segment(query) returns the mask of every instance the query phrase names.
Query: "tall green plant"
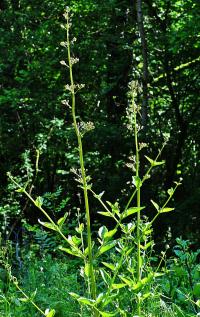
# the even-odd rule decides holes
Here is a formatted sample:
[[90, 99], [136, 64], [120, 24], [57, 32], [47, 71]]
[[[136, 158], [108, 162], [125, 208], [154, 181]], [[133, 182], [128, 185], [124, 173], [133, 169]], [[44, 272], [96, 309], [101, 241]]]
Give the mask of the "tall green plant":
[[[151, 170], [155, 167], [164, 164], [164, 161], [158, 161], [162, 151], [163, 146], [154, 160], [146, 156], [150, 166], [144, 176], [141, 176], [140, 165], [140, 152], [143, 146], [138, 140], [138, 136], [140, 129], [138, 121], [139, 108], [136, 104], [137, 90], [137, 85], [132, 81], [129, 86], [130, 90], [129, 119], [133, 128], [135, 145], [135, 163], [133, 167], [134, 172], [133, 181], [134, 190], [125, 207], [121, 208], [117, 202], [113, 203], [108, 201], [104, 202], [102, 198], [102, 194], [95, 194], [90, 183], [90, 177], [86, 175], [84, 161], [82, 140], [84, 133], [90, 130], [94, 126], [90, 123], [78, 122], [76, 114], [76, 93], [84, 86], [79, 84], [75, 84], [73, 76], [73, 67], [79, 60], [72, 56], [70, 45], [70, 32], [71, 22], [69, 9], [67, 8], [64, 16], [66, 23], [62, 26], [66, 32], [67, 41], [60, 44], [67, 49], [67, 62], [61, 60], [61, 64], [69, 68], [70, 84], [64, 87], [70, 92], [71, 98], [71, 112], [78, 145], [80, 167], [80, 171], [75, 171], [78, 182], [83, 190], [85, 206], [86, 234], [87, 240], [85, 246], [84, 235], [84, 224], [80, 222], [76, 230], [77, 234], [66, 237], [63, 231], [63, 227], [67, 218], [67, 213], [56, 222], [52, 219], [42, 206], [43, 202], [42, 197], [33, 198], [25, 187], [23, 187], [8, 173], [9, 179], [17, 186], [17, 191], [25, 194], [32, 202], [45, 216], [49, 222], [39, 222], [44, 226], [49, 229], [56, 231], [63, 239], [64, 246], [60, 246], [59, 249], [67, 253], [80, 258], [84, 262], [83, 276], [88, 286], [88, 293], [83, 296], [74, 293], [70, 293], [81, 305], [85, 305], [91, 312], [92, 316], [99, 316], [108, 317], [117, 315], [124, 316], [148, 316], [148, 312], [145, 307], [145, 302], [154, 295], [152, 292], [152, 286], [156, 277], [162, 276], [163, 272], [160, 272], [160, 262], [154, 271], [151, 265], [150, 257], [153, 246], [152, 232], [153, 234], [152, 224], [160, 214], [168, 212], [175, 209], [167, 206], [173, 195], [180, 183], [176, 183], [174, 188], [168, 189], [168, 196], [161, 208], [156, 202], [151, 201], [156, 210], [156, 214], [150, 222], [141, 215], [145, 208], [141, 204], [141, 189], [143, 184], [150, 176]], [[99, 202], [105, 210], [99, 212], [102, 216], [111, 218], [116, 223], [110, 231], [105, 225], [99, 228], [97, 241], [92, 241], [92, 234], [88, 193], [90, 192]], [[134, 198], [136, 198], [136, 206], [132, 206]], [[68, 105], [68, 101], [64, 100], [63, 103]], [[54, 314], [54, 310], [50, 313]]]

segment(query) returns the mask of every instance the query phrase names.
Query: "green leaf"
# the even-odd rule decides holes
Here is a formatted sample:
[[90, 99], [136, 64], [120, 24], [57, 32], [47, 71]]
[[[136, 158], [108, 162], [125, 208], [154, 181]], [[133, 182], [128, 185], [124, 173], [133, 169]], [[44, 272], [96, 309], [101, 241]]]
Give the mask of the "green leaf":
[[171, 188], [167, 190], [167, 193], [170, 195], [168, 196], [172, 196], [174, 192], [174, 190], [175, 189]]
[[142, 245], [139, 246], [144, 250], [146, 250], [153, 245], [153, 243], [155, 242], [151, 241], [149, 242], [145, 245], [144, 246]]
[[196, 303], [197, 306], [200, 307], [200, 300], [197, 300]]
[[121, 216], [122, 218], [123, 219], [124, 219], [129, 216], [133, 214], [138, 212], [139, 211], [144, 209], [146, 207], [132, 207], [123, 212]]
[[153, 160], [147, 156], [144, 157], [150, 162], [150, 163], [152, 167], [162, 165], [166, 162], [164, 160], [160, 161], [157, 161]]
[[58, 220], [57, 223], [60, 228], [62, 228], [63, 225], [66, 219], [68, 214], [66, 212], [65, 215]]
[[151, 202], [157, 211], [159, 211], [159, 206], [156, 202], [155, 203], [152, 199]]
[[81, 234], [83, 232], [84, 228], [84, 224], [82, 223], [80, 223], [78, 228], [77, 226], [75, 229], [77, 232], [77, 233]]
[[159, 212], [162, 213], [166, 213], [174, 210], [176, 208], [172, 208], [166, 207], [162, 209], [161, 208]]
[[117, 231], [117, 229], [115, 229], [105, 232], [104, 237], [104, 239], [108, 239], [114, 236], [114, 235]]
[[39, 220], [41, 219], [38, 219], [38, 222], [45, 227], [47, 227], [47, 228], [52, 230], [57, 231], [57, 230], [56, 226], [49, 222], [43, 222]]
[[93, 306], [94, 306], [95, 302], [95, 300], [90, 299], [83, 297], [79, 297], [77, 300], [81, 303], [86, 305]]
[[15, 191], [21, 193], [22, 193], [26, 190], [23, 188], [18, 188], [20, 189], [16, 189]]
[[110, 263], [104, 262], [102, 262], [103, 265], [107, 267], [111, 270], [114, 271], [115, 269], [115, 265]]
[[81, 243], [81, 239], [75, 235], [73, 236], [72, 236], [71, 240], [73, 243], [73, 244], [77, 246]]
[[69, 295], [78, 300], [78, 298], [81, 296], [73, 292], [69, 292]]
[[198, 297], [200, 297], [200, 283], [196, 283], [194, 286], [193, 290], [193, 294]]
[[59, 247], [59, 250], [63, 251], [69, 254], [73, 255], [77, 257], [79, 257], [83, 259], [85, 258], [81, 251], [80, 250], [76, 250], [67, 248]]
[[112, 248], [116, 245], [117, 241], [111, 241], [111, 242], [104, 244], [98, 249], [96, 256], [97, 257], [102, 254], [106, 252]]
[[133, 283], [132, 280], [131, 280], [127, 278], [125, 278], [125, 277], [120, 275], [119, 277], [124, 283], [130, 287], [131, 287]]
[[119, 206], [118, 202], [113, 203], [115, 204], [110, 203], [112, 202], [106, 201], [109, 206], [111, 207], [113, 215], [114, 214], [115, 215], [116, 214], [119, 218], [120, 214]]
[[98, 213], [107, 217], [112, 217], [113, 219], [113, 215], [109, 212], [102, 212], [104, 211], [100, 212], [102, 211], [98, 212]]
[[38, 196], [34, 202], [36, 207], [40, 208], [42, 206], [43, 202], [43, 198], [39, 196]]
[[141, 187], [142, 186], [142, 182], [139, 176], [134, 176], [133, 179], [133, 183], [137, 189]]
[[112, 284], [112, 289], [119, 289], [127, 286], [127, 284], [123, 283], [119, 283], [117, 284]]
[[46, 316], [47, 317], [53, 317], [55, 315], [56, 311], [54, 309], [50, 311]]
[[26, 297], [22, 298], [18, 298], [19, 301], [24, 302], [28, 302], [29, 300], [29, 298], [24, 298]]
[[68, 174], [68, 172], [64, 170], [57, 170], [56, 173], [59, 174], [64, 175]]
[[102, 278], [106, 285], [109, 285], [111, 280], [111, 276], [103, 269], [98, 270], [100, 271]]
[[99, 228], [98, 233], [99, 237], [102, 239], [104, 239], [104, 236], [106, 232], [107, 234], [108, 230], [106, 226], [103, 226]]

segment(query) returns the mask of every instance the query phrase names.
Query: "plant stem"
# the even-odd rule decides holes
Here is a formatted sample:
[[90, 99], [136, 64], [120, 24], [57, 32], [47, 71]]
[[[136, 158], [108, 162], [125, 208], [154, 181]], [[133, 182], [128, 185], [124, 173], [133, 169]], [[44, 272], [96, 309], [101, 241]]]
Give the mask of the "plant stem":
[[[140, 160], [139, 156], [138, 137], [137, 118], [137, 112], [136, 105], [134, 99], [134, 94], [132, 94], [132, 105], [134, 108], [134, 128], [135, 140], [136, 160], [136, 177], [139, 181], [139, 172]], [[137, 215], [137, 262], [137, 282], [138, 284], [141, 280], [141, 254], [140, 239], [141, 241], [140, 232], [140, 227], [141, 217], [140, 210], [138, 210]], [[141, 201], [140, 192], [141, 183], [140, 180], [138, 186], [136, 186], [137, 200], [137, 207], [139, 207], [141, 206], [140, 199]], [[137, 311], [139, 317], [141, 314], [141, 305], [140, 300], [138, 297], [137, 306]]]
[[30, 297], [25, 294], [23, 290], [19, 287], [18, 283], [14, 283], [16, 287], [23, 295], [39, 312], [43, 315], [46, 316], [45, 312], [44, 312], [37, 306], [38, 305], [34, 303], [36, 302], [32, 302], [34, 301], [30, 299]]
[[96, 299], [96, 284], [93, 263], [92, 244], [91, 231], [90, 214], [88, 196], [88, 188], [86, 174], [84, 164], [83, 150], [82, 143], [82, 137], [78, 127], [78, 124], [76, 118], [76, 109], [75, 88], [73, 76], [71, 54], [70, 49], [69, 28], [70, 26], [68, 13], [67, 15], [67, 50], [68, 60], [70, 79], [71, 88], [72, 110], [72, 114], [73, 122], [77, 138], [78, 143], [79, 157], [83, 186], [84, 197], [86, 217], [87, 233], [88, 258], [89, 270], [89, 284], [91, 291], [91, 295], [92, 299]]

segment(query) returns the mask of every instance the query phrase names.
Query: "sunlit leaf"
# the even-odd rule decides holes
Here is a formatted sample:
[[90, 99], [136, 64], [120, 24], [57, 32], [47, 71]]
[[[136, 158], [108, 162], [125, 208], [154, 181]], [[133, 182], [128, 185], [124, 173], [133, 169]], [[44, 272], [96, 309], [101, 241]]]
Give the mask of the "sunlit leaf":
[[54, 309], [49, 312], [48, 313], [46, 316], [47, 317], [53, 317], [55, 315], [56, 311]]
[[81, 303], [86, 305], [93, 306], [94, 306], [95, 302], [95, 300], [90, 299], [83, 297], [79, 297], [77, 300]]
[[99, 237], [102, 239], [104, 239], [104, 236], [107, 231], [108, 233], [108, 228], [107, 230], [106, 226], [103, 226], [99, 228], [98, 233]]
[[114, 236], [114, 235], [117, 231], [117, 229], [115, 229], [105, 232], [104, 237], [104, 239], [108, 239]]
[[133, 183], [137, 189], [141, 187], [142, 186], [142, 182], [139, 176], [134, 176], [133, 179]]
[[115, 265], [110, 263], [104, 262], [102, 262], [103, 265], [107, 267], [111, 270], [114, 271], [115, 269]]
[[159, 211], [159, 206], [156, 202], [155, 203], [152, 199], [151, 202], [157, 211]]
[[127, 286], [127, 284], [123, 283], [119, 283], [117, 284], [112, 284], [112, 289], [119, 289]]
[[36, 207], [40, 208], [42, 206], [43, 202], [43, 198], [39, 196], [38, 196], [34, 202]]
[[105, 244], [102, 245], [98, 250], [96, 257], [97, 257], [102, 254], [106, 252], [115, 246], [117, 242], [116, 241], [113, 241], [109, 242]]
[[138, 212], [139, 211], [143, 210], [145, 207], [132, 207], [123, 212], [121, 216], [122, 218], [123, 219], [124, 219], [129, 216], [133, 214]]
[[172, 196], [174, 192], [174, 190], [175, 189], [171, 188], [167, 190], [167, 193], [170, 195], [168, 196]]
[[98, 212], [98, 213], [104, 216], [113, 218], [113, 215], [109, 212], [105, 212], [102, 211]]
[[144, 157], [150, 162], [150, 163], [152, 167], [162, 165], [166, 162], [164, 160], [160, 161], [157, 161], [153, 160], [147, 156]]
[[71, 255], [73, 255], [77, 257], [83, 258], [84, 260], [84, 256], [80, 250], [79, 251], [67, 248], [61, 247], [59, 247], [59, 250], [63, 251]]
[[166, 207], [162, 209], [161, 208], [159, 212], [162, 213], [166, 213], [174, 210], [176, 208], [172, 208]]
[[66, 212], [65, 215], [58, 220], [57, 223], [60, 228], [62, 227], [66, 219], [68, 214]]
[[38, 219], [38, 221], [42, 226], [47, 227], [47, 228], [52, 230], [57, 231], [57, 229], [55, 225], [49, 222], [43, 222], [39, 220], [41, 219]]
[[29, 300], [30, 299], [25, 297], [23, 298], [18, 298], [19, 301], [24, 302], [28, 302]]
[[24, 188], [19, 188], [15, 190], [16, 192], [23, 193], [24, 192]]

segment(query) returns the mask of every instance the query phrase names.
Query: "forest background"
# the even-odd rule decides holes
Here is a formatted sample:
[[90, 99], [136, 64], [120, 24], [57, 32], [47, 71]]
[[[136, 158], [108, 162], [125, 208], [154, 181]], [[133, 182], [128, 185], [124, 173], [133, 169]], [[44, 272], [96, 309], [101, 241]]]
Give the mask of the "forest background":
[[[164, 197], [166, 190], [173, 186], [173, 181], [183, 178], [182, 184], [174, 196], [175, 210], [172, 215], [165, 214], [160, 217], [159, 224], [155, 223], [155, 238], [158, 243], [158, 248], [167, 243], [173, 245], [176, 237], [181, 236], [192, 241], [195, 247], [199, 242], [200, 224], [199, 212], [200, 178], [200, 128], [199, 124], [200, 112], [199, 100], [200, 46], [200, 2], [196, 0], [143, 0], [142, 16], [139, 17], [135, 1], [121, 0], [80, 0], [76, 1], [2, 0], [0, 6], [0, 160], [1, 177], [0, 182], [1, 203], [0, 208], [0, 225], [3, 238], [22, 243], [29, 233], [40, 229], [38, 211], [28, 200], [19, 193], [12, 192], [13, 186], [8, 180], [5, 172], [10, 171], [22, 184], [28, 181], [30, 194], [43, 196], [45, 207], [54, 218], [60, 218], [66, 211], [70, 213], [70, 222], [72, 226], [78, 209], [82, 210], [83, 200], [81, 189], [77, 191], [77, 184], [70, 169], [79, 167], [76, 140], [71, 123], [70, 109], [61, 102], [69, 97], [63, 87], [69, 80], [67, 73], [59, 63], [66, 58], [66, 52], [59, 44], [65, 37], [65, 31], [59, 27], [63, 19], [63, 12], [67, 3], [73, 14], [72, 36], [78, 40], [73, 45], [73, 54], [81, 60], [76, 66], [74, 74], [76, 82], [86, 84], [77, 97], [77, 110], [83, 121], [94, 123], [95, 129], [84, 136], [85, 163], [94, 184], [95, 192], [99, 193], [104, 190], [105, 199], [114, 202], [118, 196], [120, 206], [124, 204], [132, 189], [132, 172], [130, 168], [134, 154], [133, 136], [127, 127], [127, 97], [128, 83], [131, 79], [138, 81], [143, 88], [138, 101], [142, 106], [141, 112], [143, 128], [140, 139], [149, 146], [143, 149], [144, 154], [154, 158], [167, 136], [168, 141], [162, 153], [165, 164], [155, 169], [152, 176], [144, 187], [143, 202], [147, 207], [151, 198], [158, 197], [161, 202]], [[97, 213], [100, 208], [91, 196], [92, 223], [101, 222], [102, 218]], [[143, 171], [147, 163], [145, 159], [141, 162]], [[152, 213], [151, 208], [147, 216]]]

